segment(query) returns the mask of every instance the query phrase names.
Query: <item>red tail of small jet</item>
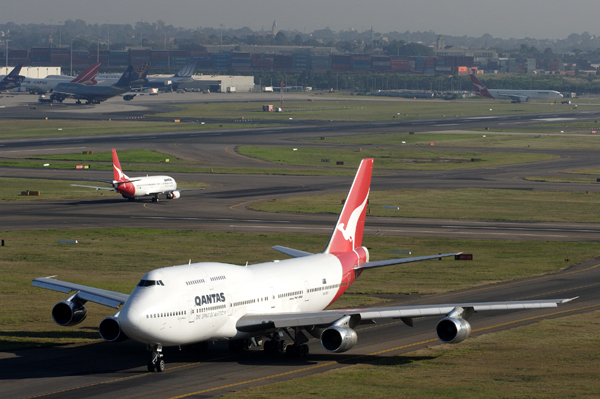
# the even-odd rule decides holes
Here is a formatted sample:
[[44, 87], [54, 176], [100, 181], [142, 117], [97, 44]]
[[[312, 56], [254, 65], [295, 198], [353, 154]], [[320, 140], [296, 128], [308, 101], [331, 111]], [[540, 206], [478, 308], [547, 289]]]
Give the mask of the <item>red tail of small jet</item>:
[[333, 254], [351, 252], [356, 248], [361, 246], [367, 206], [374, 159], [363, 159], [361, 163], [335, 228], [325, 252]]
[[116, 150], [117, 149], [113, 149], [112, 152], [113, 165], [114, 173], [114, 181], [117, 182], [122, 182], [129, 181], [129, 177], [123, 173], [118, 157]]
[[95, 79], [98, 72], [101, 63], [94, 63], [69, 83], [78, 83], [88, 85], [94, 85], [98, 83]]
[[494, 98], [489, 92], [487, 88], [482, 84], [474, 74], [471, 74], [470, 77], [473, 84], [475, 93], [480, 96], [490, 98]]

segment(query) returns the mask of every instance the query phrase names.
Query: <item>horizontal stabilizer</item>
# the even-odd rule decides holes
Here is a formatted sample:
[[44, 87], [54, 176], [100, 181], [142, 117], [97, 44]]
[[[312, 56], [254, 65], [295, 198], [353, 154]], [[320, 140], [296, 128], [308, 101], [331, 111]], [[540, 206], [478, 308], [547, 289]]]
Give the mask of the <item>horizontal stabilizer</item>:
[[81, 187], [90, 188], [98, 190], [104, 190], [115, 191], [115, 188], [111, 187], [93, 186], [81, 185], [75, 184], [71, 184], [71, 186]]
[[312, 253], [307, 252], [294, 249], [277, 245], [279, 246], [273, 246], [272, 249], [274, 249], [285, 254], [295, 258], [313, 255]]
[[453, 253], [433, 255], [405, 258], [394, 259], [368, 262], [359, 264], [358, 269], [373, 268], [386, 266], [407, 263], [415, 262], [419, 261], [435, 259], [444, 257], [448, 257], [462, 254], [462, 251], [457, 253]]

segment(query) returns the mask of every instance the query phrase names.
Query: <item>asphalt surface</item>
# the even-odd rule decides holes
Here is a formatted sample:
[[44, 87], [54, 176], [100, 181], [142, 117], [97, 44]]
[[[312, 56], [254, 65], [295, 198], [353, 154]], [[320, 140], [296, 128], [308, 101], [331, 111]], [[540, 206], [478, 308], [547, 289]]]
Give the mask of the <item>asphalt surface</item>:
[[[316, 339], [310, 342], [311, 355], [306, 360], [290, 359], [283, 356], [267, 356], [259, 351], [231, 355], [220, 342], [204, 350], [165, 348], [166, 372], [148, 373], [145, 366], [149, 356], [144, 346], [133, 342], [114, 344], [103, 343], [0, 354], [0, 396], [13, 398], [42, 397], [46, 398], [117, 397], [214, 397], [253, 386], [310, 375], [356, 363], [372, 363], [383, 357], [406, 353], [427, 345], [436, 345], [434, 317], [417, 320], [413, 329], [397, 320], [388, 320], [358, 328], [359, 344], [345, 354], [328, 354]], [[246, 205], [259, 201], [307, 194], [338, 193], [344, 199], [353, 177], [252, 176], [207, 174], [203, 175], [171, 174], [178, 180], [207, 182], [207, 190], [186, 193], [177, 201], [127, 203], [115, 195], [83, 200], [9, 202], [1, 203], [0, 230], [100, 227], [144, 227], [162, 229], [192, 229], [222, 231], [313, 233], [328, 235], [337, 217], [333, 215], [275, 215], [247, 210]], [[311, 146], [290, 140], [297, 138], [405, 131], [445, 131], [497, 126], [507, 122], [524, 128], [546, 115], [520, 115], [515, 117], [464, 118], [399, 122], [343, 124], [316, 123], [237, 131], [156, 133], [139, 135], [0, 140], [0, 158], [31, 153], [56, 153], [135, 148], [159, 149], [174, 155], [202, 160], [215, 167], [274, 167], [268, 164], [235, 154], [234, 148], [240, 144]], [[440, 295], [421, 297], [392, 297], [395, 303], [412, 304], [580, 297], [555, 309], [514, 312], [483, 312], [470, 318], [475, 335], [530, 323], [543, 319], [600, 309], [600, 258], [554, 274]], [[600, 191], [596, 185], [530, 182], [520, 177], [531, 175], [552, 175], [564, 170], [598, 166], [598, 151], [576, 150], [543, 150], [560, 155], [556, 160], [495, 168], [434, 172], [386, 171], [373, 177], [372, 189], [407, 188], [434, 188], [447, 189], [476, 187], [530, 190]], [[490, 222], [484, 221], [378, 218], [367, 217], [365, 234], [554, 241], [597, 241], [600, 237], [600, 224]], [[82, 177], [106, 179], [109, 172], [0, 168], [0, 177], [78, 179]], [[95, 107], [91, 112], [68, 113], [71, 117], [90, 118], [107, 117]], [[596, 119], [600, 113], [591, 109], [588, 113], [569, 116], [561, 113], [560, 118]], [[24, 106], [7, 116], [0, 108], [0, 118], [36, 111]], [[141, 110], [126, 110], [128, 117]]]

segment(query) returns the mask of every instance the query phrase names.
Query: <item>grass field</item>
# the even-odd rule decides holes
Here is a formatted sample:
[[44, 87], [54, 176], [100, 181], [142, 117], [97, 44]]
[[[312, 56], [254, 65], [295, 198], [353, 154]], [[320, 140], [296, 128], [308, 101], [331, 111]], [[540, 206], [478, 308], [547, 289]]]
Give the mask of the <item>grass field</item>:
[[[368, 208], [370, 216], [458, 219], [498, 220], [561, 222], [600, 222], [600, 215], [597, 210], [600, 199], [600, 193], [508, 190], [471, 188], [452, 190], [427, 190], [411, 189], [387, 191], [371, 191]], [[249, 207], [255, 210], [271, 212], [316, 213], [328, 213], [339, 214], [344, 195], [322, 195], [320, 196], [297, 197], [253, 204]], [[383, 207], [398, 207], [399, 209], [388, 209]]]
[[[125, 172], [189, 173], [243, 174], [284, 175], [299, 175], [310, 176], [333, 175], [341, 176], [353, 175], [354, 171], [342, 169], [290, 169], [274, 167], [256, 168], [241, 168], [211, 167], [200, 161], [195, 161], [180, 159], [172, 155], [155, 151], [139, 149], [119, 151], [119, 158]], [[9, 167], [32, 168], [75, 169], [76, 165], [86, 165], [92, 170], [101, 170], [112, 171], [112, 152], [102, 152], [90, 154], [79, 153], [71, 154], [43, 155], [29, 155], [25, 157], [7, 158], [0, 162], [0, 166]], [[87, 169], [80, 171], [84, 176]], [[0, 195], [4, 189], [0, 185]]]
[[[557, 156], [548, 154], [529, 154], [517, 153], [438, 150], [410, 149], [347, 148], [301, 147], [295, 150], [291, 147], [265, 146], [242, 146], [235, 149], [241, 154], [265, 160], [276, 164], [315, 167], [319, 166], [356, 169], [363, 158], [376, 158], [375, 170], [449, 170], [488, 167], [511, 164], [543, 161], [557, 158]], [[337, 166], [337, 162], [343, 162], [343, 166]], [[329, 158], [329, 162], [322, 161]]]
[[563, 107], [546, 103], [538, 103], [512, 104], [508, 102], [490, 102], [483, 100], [452, 101], [414, 100], [409, 101], [389, 98], [382, 100], [371, 98], [363, 100], [354, 98], [319, 100], [323, 97], [313, 95], [307, 98], [308, 101], [287, 101], [284, 94], [284, 105], [282, 113], [262, 112], [262, 106], [266, 102], [230, 103], [210, 103], [178, 105], [182, 110], [160, 115], [175, 118], [200, 118], [204, 117], [237, 119], [242, 117], [255, 120], [287, 120], [291, 117], [295, 120], [371, 121], [398, 119], [427, 118], [436, 118], [466, 116], [497, 115], [552, 112], [550, 113], [573, 111], [573, 107]]
[[[287, 258], [269, 247], [277, 244], [312, 252], [321, 252], [328, 237], [313, 235], [213, 233], [187, 231], [141, 230], [133, 229], [77, 230], [16, 231], [0, 233], [5, 242], [0, 260], [0, 289], [3, 305], [0, 309], [0, 350], [4, 351], [24, 347], [86, 342], [98, 339], [97, 326], [102, 319], [114, 313], [112, 309], [89, 303], [88, 316], [84, 322], [72, 328], [63, 328], [53, 324], [50, 313], [53, 304], [65, 299], [67, 295], [30, 286], [33, 278], [55, 274], [59, 279], [125, 293], [129, 293], [145, 273], [151, 269], [201, 261], [217, 261], [242, 265]], [[362, 243], [369, 248], [372, 260], [393, 258], [392, 250], [410, 250], [413, 256], [460, 251], [474, 254], [474, 260], [461, 262], [450, 259], [413, 263], [398, 267], [377, 268], [363, 273], [339, 302], [340, 307], [370, 305], [381, 301], [373, 298], [380, 294], [415, 294], [439, 293], [554, 271], [599, 255], [600, 243], [517, 242], [505, 241], [426, 239], [366, 236]], [[77, 239], [79, 244], [59, 243], [58, 239]]]
[[600, 389], [600, 381], [597, 375], [597, 365], [600, 360], [600, 311], [545, 321], [534, 324], [470, 339], [457, 345], [436, 345], [406, 354], [375, 360], [376, 356], [353, 357], [357, 365], [279, 383], [247, 389], [224, 397], [230, 399], [253, 398], [373, 398], [527, 398], [596, 398]]
[[189, 130], [197, 131], [219, 129], [230, 129], [256, 127], [273, 127], [273, 124], [263, 125], [251, 122], [237, 123], [185, 123], [163, 122], [110, 120], [99, 120], [95, 121], [85, 120], [66, 120], [49, 118], [48, 120], [42, 119], [15, 120], [9, 119], [3, 120], [0, 132], [0, 139], [65, 136], [106, 135], [161, 132]]
[[[567, 132], [563, 135], [533, 134], [530, 129], [513, 134], [494, 134], [494, 131], [477, 133], [417, 133], [411, 134], [407, 131], [399, 133], [333, 137], [325, 137], [325, 140], [319, 139], [302, 140], [307, 142], [323, 143], [388, 146], [392, 145], [421, 146], [429, 146], [432, 142], [439, 146], [448, 147], [497, 148], [520, 148], [543, 149], [600, 149], [600, 136], [588, 133], [584, 136], [568, 136], [573, 132]], [[556, 129], [553, 133], [560, 133]]]

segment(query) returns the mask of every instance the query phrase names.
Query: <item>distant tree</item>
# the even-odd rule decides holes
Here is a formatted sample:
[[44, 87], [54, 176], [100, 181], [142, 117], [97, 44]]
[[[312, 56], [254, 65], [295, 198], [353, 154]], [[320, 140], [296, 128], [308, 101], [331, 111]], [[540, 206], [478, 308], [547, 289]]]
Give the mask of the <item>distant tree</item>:
[[289, 42], [286, 35], [281, 31], [280, 31], [276, 34], [275, 39], [275, 44], [280, 45], [285, 45], [289, 44]]
[[293, 43], [298, 46], [301, 46], [302, 44], [302, 36], [300, 34], [296, 34], [294, 38]]

